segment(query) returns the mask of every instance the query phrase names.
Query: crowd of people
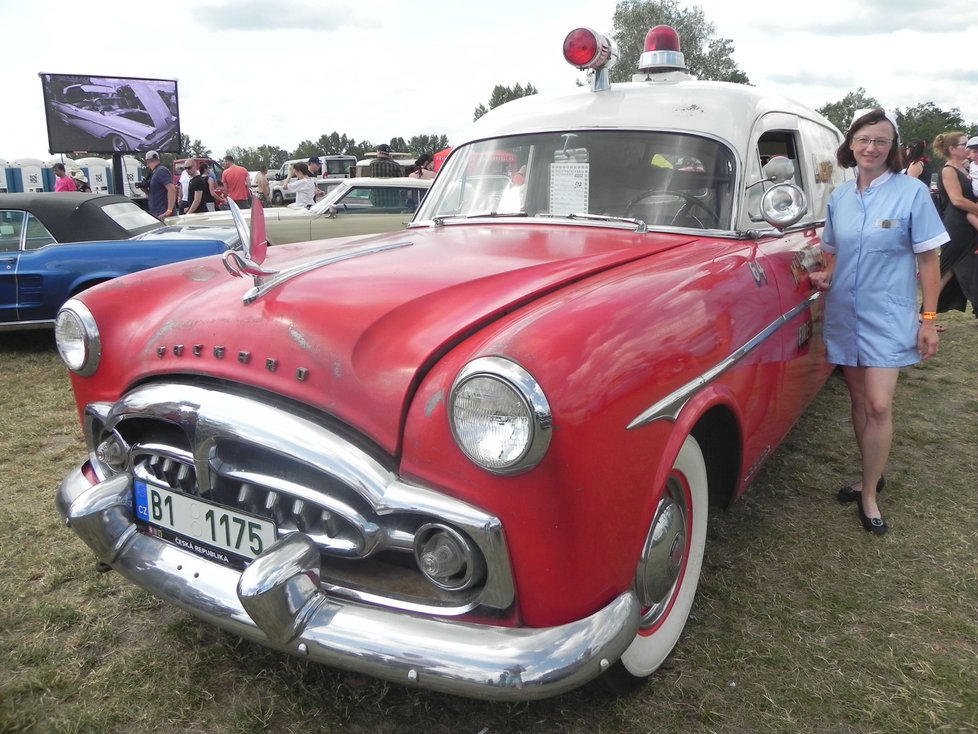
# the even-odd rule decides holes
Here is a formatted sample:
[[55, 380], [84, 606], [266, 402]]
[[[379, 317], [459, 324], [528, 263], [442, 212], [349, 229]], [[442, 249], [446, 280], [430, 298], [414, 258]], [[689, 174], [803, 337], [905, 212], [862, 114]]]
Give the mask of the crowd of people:
[[[263, 207], [271, 204], [271, 189], [268, 178], [268, 168], [263, 164], [253, 176], [229, 155], [224, 157], [224, 169], [220, 186], [209, 163], [196, 164], [194, 159], [187, 159], [176, 183], [165, 167], [159, 165], [159, 154], [155, 151], [148, 151], [144, 159], [151, 172], [148, 184], [150, 212], [159, 217], [170, 216], [174, 208], [169, 206], [171, 192], [175, 198], [173, 205], [182, 215], [225, 208], [227, 200], [232, 200], [243, 210], [251, 207], [251, 187]], [[294, 194], [296, 200], [290, 207], [307, 208], [323, 195], [314, 182], [323, 176], [322, 161], [318, 156], [312, 156], [305, 162], [298, 162], [292, 165], [283, 184], [284, 189]], [[376, 147], [376, 155], [369, 165], [368, 176], [383, 178], [408, 176], [414, 178], [430, 179], [435, 176], [433, 155], [426, 153], [419, 157], [408, 171], [394, 159], [391, 147], [385, 143]], [[64, 168], [58, 174], [58, 164], [55, 171], [60, 187]], [[59, 190], [76, 190], [65, 183]]]

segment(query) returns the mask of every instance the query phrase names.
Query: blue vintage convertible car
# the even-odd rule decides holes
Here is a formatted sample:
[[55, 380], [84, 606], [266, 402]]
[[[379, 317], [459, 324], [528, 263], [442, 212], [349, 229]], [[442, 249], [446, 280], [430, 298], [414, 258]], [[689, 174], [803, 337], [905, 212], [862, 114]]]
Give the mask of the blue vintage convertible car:
[[0, 331], [26, 329], [51, 326], [60, 307], [71, 296], [98, 283], [126, 274], [164, 264], [221, 253], [239, 241], [234, 227], [166, 226], [124, 196], [69, 193], [41, 193], [37, 194], [0, 194]]

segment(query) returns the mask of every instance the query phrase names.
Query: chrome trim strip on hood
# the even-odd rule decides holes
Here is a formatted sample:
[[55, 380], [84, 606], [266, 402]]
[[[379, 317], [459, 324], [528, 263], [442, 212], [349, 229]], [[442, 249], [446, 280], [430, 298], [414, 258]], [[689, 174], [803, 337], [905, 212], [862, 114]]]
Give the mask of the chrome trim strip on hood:
[[243, 297], [243, 302], [247, 305], [252, 303], [279, 285], [295, 277], [332, 264], [385, 251], [412, 246], [413, 242], [398, 242], [380, 245], [371, 245], [341, 252], [319, 259], [279, 272], [261, 284], [250, 288]]

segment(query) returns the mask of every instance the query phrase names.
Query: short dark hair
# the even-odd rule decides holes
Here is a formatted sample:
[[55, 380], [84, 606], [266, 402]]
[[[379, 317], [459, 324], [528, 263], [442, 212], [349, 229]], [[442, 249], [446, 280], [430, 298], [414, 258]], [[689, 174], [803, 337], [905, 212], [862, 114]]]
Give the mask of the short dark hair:
[[65, 168], [64, 164], [59, 162], [54, 164], [53, 167], [54, 170], [62, 172], [65, 172]]
[[906, 155], [908, 164], [916, 161], [924, 156], [928, 144], [923, 139], [914, 139], [909, 142], [906, 147]]
[[902, 168], [899, 140], [899, 133], [882, 108], [876, 107], [854, 120], [846, 134], [843, 142], [837, 150], [836, 156], [838, 164], [844, 168], [856, 168], [856, 161], [851, 149], [853, 138], [857, 132], [865, 126], [886, 121], [894, 130], [894, 137], [886, 161], [887, 169], [894, 173], [900, 172]]
[[227, 155], [224, 157], [224, 161], [229, 161], [233, 163], [235, 161], [234, 160], [233, 156], [229, 155]]

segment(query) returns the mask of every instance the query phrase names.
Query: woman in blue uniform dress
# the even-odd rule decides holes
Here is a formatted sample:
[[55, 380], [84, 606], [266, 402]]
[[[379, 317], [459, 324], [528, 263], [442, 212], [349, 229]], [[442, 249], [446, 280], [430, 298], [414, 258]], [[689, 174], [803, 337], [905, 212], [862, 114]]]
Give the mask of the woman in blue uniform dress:
[[[826, 270], [811, 274], [813, 286], [825, 292], [824, 338], [829, 361], [842, 367], [850, 395], [854, 433], [862, 459], [862, 480], [838, 492], [840, 501], [856, 501], [864, 528], [880, 536], [888, 530], [877, 503], [877, 492], [883, 488], [883, 472], [892, 444], [892, 403], [900, 369], [937, 354], [936, 308], [940, 282], [938, 248], [949, 239], [926, 185], [913, 177], [897, 175], [901, 169], [896, 119], [880, 108], [858, 110], [837, 154], [839, 165], [856, 169], [856, 181], [847, 181], [833, 192], [829, 202], [822, 248], [829, 255]], [[923, 316], [919, 314], [917, 298], [918, 275], [923, 294]]]

